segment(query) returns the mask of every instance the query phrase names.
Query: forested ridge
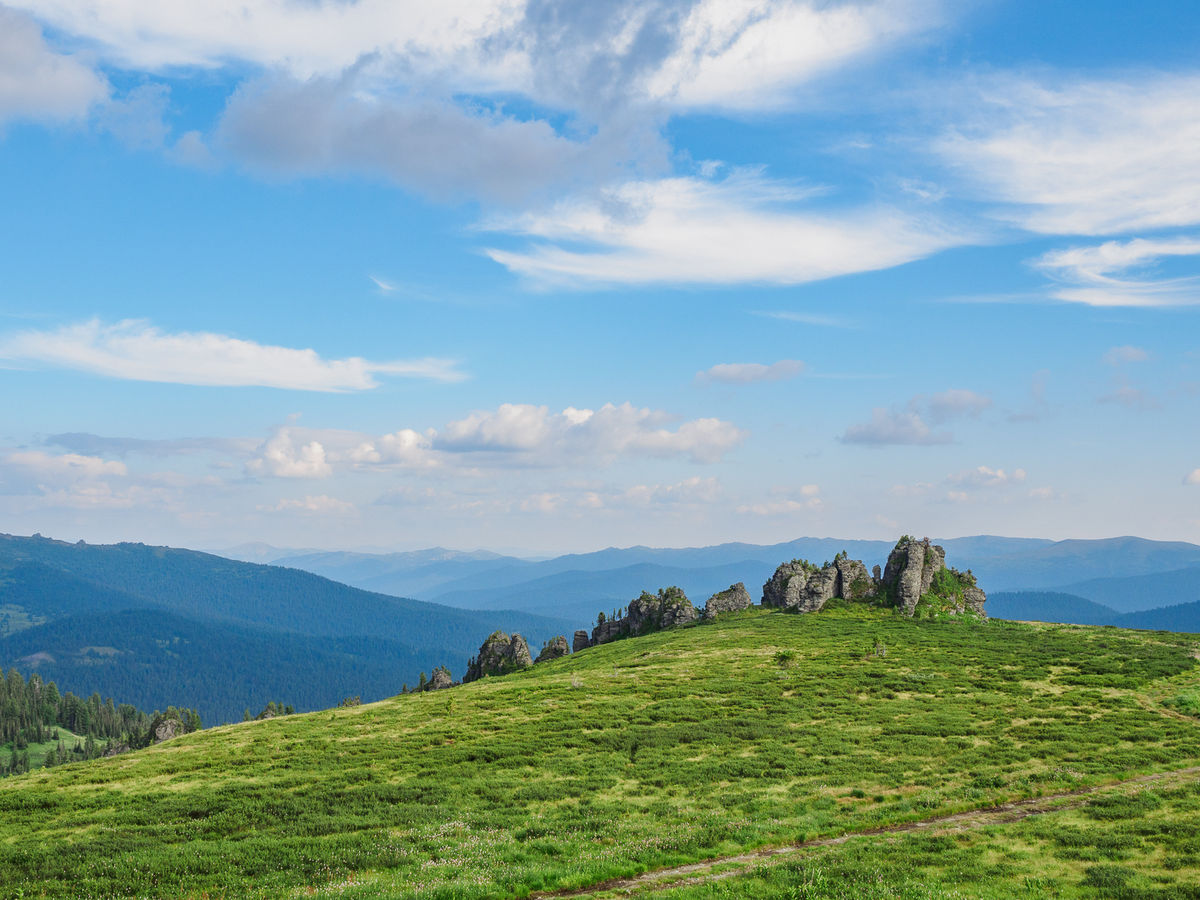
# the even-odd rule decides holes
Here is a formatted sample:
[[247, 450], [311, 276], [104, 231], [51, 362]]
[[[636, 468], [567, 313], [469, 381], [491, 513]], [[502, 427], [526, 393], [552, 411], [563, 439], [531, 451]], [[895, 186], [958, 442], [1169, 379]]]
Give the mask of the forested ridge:
[[458, 675], [484, 638], [495, 629], [516, 630], [539, 642], [574, 625], [527, 613], [462, 610], [360, 590], [299, 570], [237, 562], [202, 552], [130, 543], [111, 545], [72, 544], [41, 537], [0, 536], [0, 666], [35, 673], [83, 696], [96, 691], [149, 710], [180, 702], [196, 709], [211, 724], [239, 720], [246, 708], [256, 709], [281, 696], [301, 710], [327, 708], [352, 695], [371, 701], [399, 693], [437, 665], [447, 665]]
[[163, 713], [148, 714], [129, 703], [118, 703], [95, 692], [85, 700], [70, 692], [60, 692], [55, 681], [45, 681], [36, 672], [26, 680], [16, 669], [10, 669], [0, 684], [0, 751], [0, 775], [20, 774], [33, 768], [95, 758], [111, 747], [130, 749], [147, 746], [152, 740], [155, 727], [166, 718], [178, 719], [185, 733], [202, 728], [201, 718], [195, 710], [170, 707]]

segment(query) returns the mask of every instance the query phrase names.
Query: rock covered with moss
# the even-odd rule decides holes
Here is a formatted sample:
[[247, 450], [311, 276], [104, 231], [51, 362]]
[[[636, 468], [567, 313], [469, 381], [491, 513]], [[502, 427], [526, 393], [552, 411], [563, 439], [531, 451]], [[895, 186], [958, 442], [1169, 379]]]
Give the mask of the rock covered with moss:
[[502, 631], [496, 631], [489, 636], [481, 647], [478, 656], [470, 660], [466, 673], [463, 678], [464, 683], [476, 680], [483, 677], [507, 674], [531, 666], [533, 662], [526, 640], [519, 634], [515, 633], [510, 637]]
[[709, 598], [705, 605], [703, 616], [704, 620], [712, 620], [721, 614], [746, 609], [753, 605], [753, 601], [743, 582], [739, 582], [730, 586], [727, 590], [716, 593]]
[[945, 568], [945, 553], [942, 547], [931, 543], [928, 538], [919, 541], [905, 534], [898, 542], [889, 555], [882, 578], [882, 586], [892, 604], [906, 615], [912, 616], [922, 596], [930, 591], [935, 574]]
[[572, 652], [577, 652], [590, 646], [590, 639], [587, 631], [581, 629], [574, 632], [572, 644]]
[[644, 592], [632, 601], [622, 615], [606, 617], [601, 613], [591, 635], [590, 646], [606, 643], [622, 637], [633, 636], [692, 623], [699, 619], [699, 614], [684, 592], [678, 587], [672, 586], [660, 590], [655, 594]]
[[[851, 599], [845, 595], [853, 588], [855, 598], [867, 596], [874, 592], [874, 583], [866, 574], [865, 566], [860, 561], [848, 561], [841, 553], [833, 562], [820, 567], [806, 560], [798, 559], [781, 565], [763, 587], [762, 605], [800, 612], [810, 612], [820, 610], [830, 600], [836, 597]], [[858, 584], [865, 577], [865, 583]]]
[[538, 663], [559, 658], [566, 656], [571, 652], [565, 637], [560, 635], [555, 637], [544, 644], [534, 662]]

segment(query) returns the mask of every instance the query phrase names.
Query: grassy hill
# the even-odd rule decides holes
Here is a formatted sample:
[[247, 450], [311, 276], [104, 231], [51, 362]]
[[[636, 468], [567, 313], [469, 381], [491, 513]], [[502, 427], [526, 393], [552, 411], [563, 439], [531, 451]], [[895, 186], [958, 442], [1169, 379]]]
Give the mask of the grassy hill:
[[908, 620], [879, 610], [844, 606], [804, 617], [755, 609], [712, 623], [607, 644], [503, 678], [358, 707], [228, 726], [183, 737], [131, 755], [33, 773], [0, 782], [0, 883], [13, 894], [56, 896], [299, 896], [483, 898], [593, 886], [608, 879], [770, 847], [795, 850], [785, 866], [740, 874], [735, 882], [682, 888], [683, 896], [981, 896], [1098, 896], [1087, 880], [1195, 894], [1200, 887], [1200, 858], [1194, 845], [1195, 786], [1133, 790], [1125, 807], [1101, 793], [1084, 806], [951, 839], [934, 832], [795, 849], [796, 843], [891, 826], [1200, 765], [1200, 722], [1175, 708], [1200, 687], [1197, 636], [1082, 627]]

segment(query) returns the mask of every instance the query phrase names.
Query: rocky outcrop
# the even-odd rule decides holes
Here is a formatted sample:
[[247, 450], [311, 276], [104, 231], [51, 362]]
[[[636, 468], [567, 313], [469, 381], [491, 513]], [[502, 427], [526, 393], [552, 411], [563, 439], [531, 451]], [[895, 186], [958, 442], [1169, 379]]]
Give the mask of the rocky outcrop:
[[804, 560], [794, 560], [780, 566], [764, 586], [762, 604], [767, 606], [801, 612], [810, 612], [819, 610], [831, 599], [839, 595], [841, 580], [837, 564], [826, 564], [822, 569]]
[[527, 643], [521, 635], [514, 633], [511, 638], [502, 631], [496, 631], [486, 639], [477, 656], [470, 661], [466, 673], [463, 678], [464, 683], [476, 680], [483, 677], [507, 674], [531, 666], [533, 662]]
[[431, 676], [425, 686], [425, 690], [429, 691], [445, 689], [454, 686], [452, 677], [448, 669], [443, 666], [438, 666], [433, 669]]
[[705, 620], [715, 619], [719, 614], [737, 611], [749, 608], [753, 603], [752, 599], [744, 584], [740, 582], [730, 586], [727, 590], [716, 593], [709, 598], [705, 605], [703, 616]]
[[928, 538], [919, 541], [906, 535], [902, 537], [890, 554], [883, 573], [882, 587], [892, 604], [906, 615], [912, 616], [922, 596], [929, 592], [936, 573], [945, 568], [945, 552], [941, 546], [933, 545]]
[[644, 592], [630, 603], [623, 617], [606, 619], [602, 613], [593, 631], [590, 642], [592, 646], [609, 642], [621, 637], [638, 635], [691, 623], [698, 620], [699, 614], [683, 591], [676, 586], [660, 589], [656, 595]]
[[152, 743], [157, 744], [173, 738], [186, 732], [183, 723], [177, 718], [171, 716], [162, 719], [154, 724], [151, 737]]
[[835, 596], [848, 600], [862, 600], [876, 593], [877, 589], [877, 578], [872, 578], [863, 562], [840, 555], [834, 561], [834, 565], [837, 571], [837, 583], [835, 589]]
[[974, 583], [974, 576], [968, 571], [967, 575], [970, 577], [972, 583], [963, 589], [963, 600], [965, 609], [978, 615], [985, 616], [984, 605], [986, 601], [986, 593]]
[[567, 656], [570, 652], [565, 636], [557, 636], [545, 643], [534, 662], [539, 663]]
[[589, 647], [590, 641], [587, 630], [576, 630], [573, 635], [572, 648], [572, 652], [578, 652]]

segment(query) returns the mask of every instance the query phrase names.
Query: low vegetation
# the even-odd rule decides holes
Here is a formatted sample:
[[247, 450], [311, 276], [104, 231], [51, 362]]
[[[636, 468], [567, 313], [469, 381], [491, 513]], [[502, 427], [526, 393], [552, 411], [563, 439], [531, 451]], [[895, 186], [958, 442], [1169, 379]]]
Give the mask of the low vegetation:
[[[200, 731], [126, 756], [35, 772], [0, 783], [0, 883], [14, 892], [48, 896], [331, 895], [354, 897], [483, 898], [587, 886], [611, 878], [755, 848], [862, 830], [1200, 764], [1200, 725], [1155, 699], [1197, 689], [1195, 637], [997, 622], [913, 620], [867, 606], [847, 603], [806, 617], [752, 610], [696, 625], [596, 647], [501, 678], [393, 700]], [[829, 877], [858, 867], [851, 853], [864, 853], [885, 884], [904, 859], [865, 837], [820, 863]], [[1155, 867], [1100, 856], [1064, 868], [1062, 878], [1120, 879], [1106, 865], [1131, 869], [1122, 883], [1136, 889]], [[943, 896], [811, 887], [810, 861], [801, 861], [785, 896]], [[1137, 838], [1161, 856], [1196, 854], [1149, 833]], [[981, 842], [970, 867], [977, 874], [1004, 863]], [[952, 856], [930, 883], [959, 891]], [[916, 854], [910, 880], [922, 880], [936, 856]], [[1179, 884], [1196, 884], [1185, 865], [1173, 876]], [[1170, 819], [1173, 800], [1153, 812]], [[1031, 820], [1013, 829], [1045, 827]]]

